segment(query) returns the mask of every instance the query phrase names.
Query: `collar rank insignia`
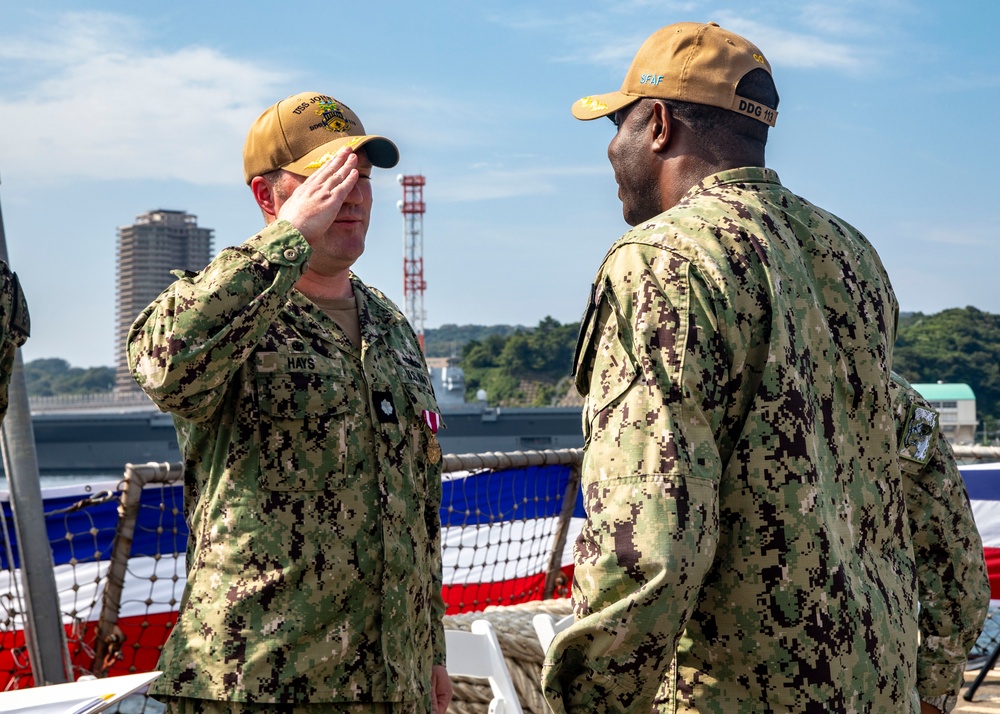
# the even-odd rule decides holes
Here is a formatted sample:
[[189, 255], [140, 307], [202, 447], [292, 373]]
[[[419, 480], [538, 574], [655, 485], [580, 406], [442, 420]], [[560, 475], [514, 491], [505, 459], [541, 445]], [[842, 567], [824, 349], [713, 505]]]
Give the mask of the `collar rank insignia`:
[[398, 416], [394, 406], [391, 393], [388, 391], [378, 391], [372, 390], [372, 402], [375, 408], [375, 416], [378, 422], [382, 424], [391, 423], [398, 423]]

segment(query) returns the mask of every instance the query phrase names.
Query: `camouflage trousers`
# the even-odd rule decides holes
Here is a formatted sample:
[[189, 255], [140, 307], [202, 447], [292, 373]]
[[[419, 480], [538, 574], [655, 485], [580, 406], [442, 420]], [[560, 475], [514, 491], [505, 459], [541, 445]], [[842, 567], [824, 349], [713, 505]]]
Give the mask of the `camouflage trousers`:
[[383, 703], [325, 703], [303, 704], [251, 704], [240, 702], [157, 696], [157, 700], [166, 705], [165, 714], [425, 714], [428, 710], [423, 703], [405, 702]]

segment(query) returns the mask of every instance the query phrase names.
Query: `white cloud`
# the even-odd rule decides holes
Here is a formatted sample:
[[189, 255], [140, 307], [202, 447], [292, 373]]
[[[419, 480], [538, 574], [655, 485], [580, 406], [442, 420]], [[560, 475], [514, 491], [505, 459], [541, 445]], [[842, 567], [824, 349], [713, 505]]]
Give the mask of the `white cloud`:
[[978, 226], [974, 224], [954, 225], [944, 225], [922, 222], [901, 225], [898, 235], [907, 236], [911, 244], [915, 241], [954, 248], [988, 248], [993, 249], [996, 245], [997, 230], [993, 226], [997, 223], [988, 223]]
[[903, 21], [923, 12], [915, 0], [815, 0], [801, 4], [798, 10], [798, 19], [807, 26], [824, 35], [837, 35], [854, 38], [854, 40], [875, 38], [884, 42], [886, 37], [895, 33]]
[[881, 23], [873, 22], [870, 15], [859, 17], [856, 13], [856, 8], [849, 2], [842, 2], [835, 4], [820, 2], [805, 3], [800, 9], [799, 17], [804, 24], [823, 35], [849, 36], [856, 37], [869, 37], [875, 35], [879, 31]]
[[[251, 61], [228, 57], [213, 49], [192, 46], [168, 52], [142, 41], [142, 27], [125, 17], [77, 13], [57, 17], [29, 39], [0, 35], [0, 53], [9, 75], [17, 75], [22, 69], [29, 85], [0, 92], [0, 110], [5, 128], [0, 140], [0, 155], [5, 171], [27, 176], [58, 174], [94, 178], [179, 178], [198, 183], [230, 182], [240, 172], [239, 155], [246, 129], [261, 108], [280, 96], [286, 77]], [[41, 70], [45, 74], [32, 84], [33, 76]]]
[[350, 97], [349, 104], [357, 111], [367, 131], [386, 135], [400, 146], [402, 162], [408, 158], [409, 149], [424, 152], [450, 151], [459, 146], [481, 146], [484, 136], [492, 135], [491, 123], [498, 120], [490, 114], [483, 111], [482, 100], [475, 97], [456, 97], [426, 90], [387, 93], [381, 88], [368, 85], [345, 86], [345, 97]]
[[760, 22], [736, 15], [722, 15], [719, 21], [722, 26], [747, 38], [763, 50], [771, 65], [798, 68], [822, 68], [853, 72], [863, 70], [869, 63], [868, 53], [861, 47], [844, 42], [835, 41], [820, 34], [779, 29], [773, 24]]
[[[558, 28], [562, 42], [554, 46], [552, 61], [587, 64], [624, 71], [645, 39], [658, 27], [677, 21], [711, 20], [746, 37], [762, 48], [773, 65], [801, 68], [816, 68], [855, 72], [865, 69], [882, 49], [870, 47], [871, 39], [883, 37], [888, 30], [883, 18], [894, 8], [899, 8], [905, 0], [880, 0], [878, 17], [873, 17], [869, 6], [844, 0], [838, 3], [812, 2], [790, 12], [786, 2], [760, 4], [737, 10], [722, 7], [706, 8], [704, 2], [652, 3], [648, 0], [632, 0], [614, 5], [614, 9], [560, 16], [557, 20], [536, 11], [503, 18], [498, 17], [494, 20], [518, 31], [550, 35]], [[789, 29], [792, 23], [800, 24], [799, 28]]]
[[493, 164], [480, 164], [460, 173], [458, 178], [444, 178], [434, 190], [435, 198], [443, 202], [462, 202], [501, 199], [528, 195], [535, 196], [555, 193], [563, 189], [563, 179], [585, 176], [606, 176], [609, 172], [607, 166], [566, 166], [554, 168], [509, 169]]

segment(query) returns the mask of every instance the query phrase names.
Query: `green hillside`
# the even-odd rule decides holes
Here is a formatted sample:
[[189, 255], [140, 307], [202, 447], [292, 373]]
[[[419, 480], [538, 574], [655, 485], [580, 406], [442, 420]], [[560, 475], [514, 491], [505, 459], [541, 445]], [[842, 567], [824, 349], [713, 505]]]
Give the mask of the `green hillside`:
[[[911, 382], [955, 382], [968, 384], [976, 395], [978, 416], [992, 436], [1000, 418], [1000, 316], [968, 307], [946, 310], [936, 314], [909, 313], [901, 315], [894, 355], [894, 368]], [[567, 382], [579, 324], [562, 325], [551, 318], [546, 318], [534, 328], [516, 328], [510, 333], [499, 332], [465, 342], [461, 348], [460, 366], [466, 371], [469, 398], [480, 388], [486, 390], [491, 404], [503, 406], [534, 406], [554, 403], [570, 390]]]
[[[466, 373], [467, 397], [471, 400], [479, 389], [485, 389], [490, 403], [497, 406], [546, 406], [576, 395], [568, 380], [579, 324], [562, 324], [548, 316], [535, 327], [503, 325], [448, 325], [424, 331], [427, 357], [454, 357]], [[954, 382], [968, 384], [976, 395], [978, 416], [993, 440], [1000, 418], [1000, 317], [971, 307], [946, 310], [935, 314], [909, 313], [901, 315], [894, 357], [894, 368], [913, 383]], [[61, 359], [40, 359], [25, 364], [28, 393], [33, 396], [106, 391], [112, 387], [114, 370], [110, 367], [78, 368]]]
[[1000, 316], [984, 312], [972, 307], [945, 310], [932, 315], [913, 313], [902, 316], [894, 354], [894, 368], [908, 380], [917, 383], [936, 382], [969, 384], [976, 396], [977, 416], [981, 423], [985, 421], [988, 432], [994, 433], [1000, 414]]

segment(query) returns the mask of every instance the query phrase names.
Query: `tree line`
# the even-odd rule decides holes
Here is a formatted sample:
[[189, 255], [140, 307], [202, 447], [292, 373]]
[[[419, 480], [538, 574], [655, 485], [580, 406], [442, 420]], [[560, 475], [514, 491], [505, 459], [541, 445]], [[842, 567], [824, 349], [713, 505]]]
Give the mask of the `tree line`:
[[88, 368], [72, 367], [68, 361], [60, 358], [43, 358], [24, 363], [24, 369], [26, 388], [29, 396], [51, 396], [71, 394], [89, 394], [112, 391], [115, 379], [115, 369], [110, 367], [92, 367]]
[[964, 383], [970, 386], [976, 398], [977, 417], [988, 433], [995, 433], [1000, 414], [1000, 316], [981, 311], [973, 307], [949, 309], [932, 315], [910, 313], [901, 316], [897, 338], [894, 349], [894, 369], [912, 383]]
[[[946, 310], [935, 314], [909, 313], [901, 314], [894, 352], [893, 368], [912, 383], [967, 383], [976, 395], [977, 415], [991, 432], [1000, 418], [1000, 316], [967, 307]], [[510, 332], [469, 340], [462, 346], [459, 363], [466, 375], [467, 397], [471, 399], [478, 389], [486, 389], [491, 404], [502, 406], [540, 406], [550, 404], [562, 397], [570, 387], [568, 380], [579, 324], [563, 325], [547, 316], [534, 328], [519, 327]]]
[[[562, 324], [548, 316], [535, 327], [515, 326], [445, 325], [425, 331], [425, 347], [428, 357], [452, 357], [466, 374], [467, 398], [473, 400], [478, 389], [486, 390], [490, 404], [501, 406], [547, 406], [575, 393], [569, 380], [579, 323]], [[910, 313], [901, 314], [894, 352], [894, 369], [913, 383], [964, 383], [970, 386], [976, 397], [978, 419], [992, 432], [1000, 420], [1000, 316], [969, 307], [944, 310], [936, 314]], [[72, 368], [65, 359], [38, 359], [24, 364], [28, 395], [43, 396], [111, 391], [114, 380], [113, 367]]]

